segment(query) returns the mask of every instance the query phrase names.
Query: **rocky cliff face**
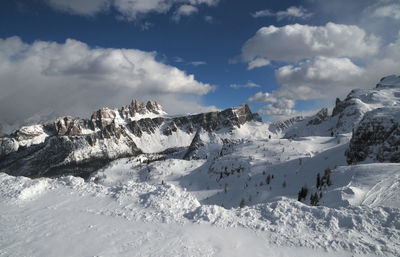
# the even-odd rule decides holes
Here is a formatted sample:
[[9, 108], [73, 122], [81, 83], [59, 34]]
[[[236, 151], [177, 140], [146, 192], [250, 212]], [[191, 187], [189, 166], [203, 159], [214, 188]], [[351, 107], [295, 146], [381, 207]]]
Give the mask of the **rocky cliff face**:
[[369, 112], [365, 115], [355, 131], [351, 140], [348, 150], [346, 151], [347, 161], [350, 164], [361, 162], [369, 159], [382, 162], [386, 161], [393, 162], [400, 162], [400, 152], [399, 148], [400, 142], [400, 107], [388, 107], [384, 108], [380, 108]]
[[304, 117], [302, 116], [295, 116], [297, 117], [293, 117], [286, 120], [273, 122], [269, 127], [269, 130], [273, 133], [280, 133], [290, 128], [294, 125], [304, 120]]
[[140, 103], [133, 100], [131, 104], [115, 110], [103, 108], [93, 113], [89, 119], [75, 119], [69, 116], [59, 118], [52, 123], [23, 127], [10, 135], [0, 138], [0, 171], [15, 175], [21, 175], [33, 177], [42, 176], [55, 176], [69, 174], [85, 177], [106, 164], [111, 160], [118, 158], [137, 155], [148, 148], [142, 138], [161, 138], [165, 141], [173, 142], [158, 150], [165, 150], [170, 147], [179, 147], [184, 146], [188, 147], [190, 143], [178, 142], [183, 135], [191, 140], [200, 128], [211, 133], [223, 129], [231, 130], [244, 124], [249, 121], [260, 121], [259, 116], [252, 113], [247, 105], [227, 109], [222, 111], [205, 113], [180, 117], [167, 117], [161, 107], [155, 102]]

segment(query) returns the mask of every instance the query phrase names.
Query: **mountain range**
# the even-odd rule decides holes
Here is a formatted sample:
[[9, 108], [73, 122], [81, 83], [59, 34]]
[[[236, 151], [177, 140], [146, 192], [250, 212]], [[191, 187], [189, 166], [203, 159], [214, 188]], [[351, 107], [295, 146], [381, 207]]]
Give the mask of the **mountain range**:
[[[400, 77], [394, 75], [383, 78], [372, 89], [353, 89], [344, 100], [337, 99], [331, 113], [326, 107], [309, 117], [294, 117], [284, 121], [264, 122], [245, 105], [214, 112], [176, 116], [168, 115], [157, 102], [140, 103], [136, 101], [119, 109], [103, 108], [94, 112], [89, 119], [77, 119], [69, 116], [61, 117], [50, 123], [25, 126], [0, 139], [0, 208], [5, 214], [0, 216], [0, 223], [5, 223], [4, 236], [8, 242], [23, 242], [27, 244], [9, 243], [4, 248], [5, 253], [21, 253], [33, 245], [57, 244], [57, 238], [67, 238], [89, 243], [93, 235], [102, 240], [102, 244], [91, 250], [114, 249], [115, 245], [136, 250], [136, 243], [157, 241], [163, 248], [161, 255], [178, 255], [174, 252], [176, 240], [164, 242], [168, 236], [183, 233], [185, 240], [193, 240], [201, 243], [193, 245], [178, 240], [182, 247], [203, 256], [222, 245], [225, 238], [231, 236], [246, 240], [246, 249], [259, 246], [296, 249], [284, 256], [294, 256], [306, 249], [323, 252], [306, 252], [302, 256], [350, 256], [400, 256], [400, 153], [398, 148], [400, 141]], [[215, 235], [215, 241], [209, 240], [209, 235]]]

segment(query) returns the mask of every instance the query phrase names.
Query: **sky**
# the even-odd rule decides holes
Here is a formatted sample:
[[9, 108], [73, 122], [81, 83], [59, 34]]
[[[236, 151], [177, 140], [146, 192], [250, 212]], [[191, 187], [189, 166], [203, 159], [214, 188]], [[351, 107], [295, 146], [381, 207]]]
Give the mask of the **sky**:
[[132, 99], [158, 101], [169, 114], [195, 113], [227, 108], [247, 103], [253, 111], [260, 113], [265, 121], [285, 119], [292, 116], [313, 114], [323, 107], [333, 107], [336, 97], [344, 98], [352, 88], [371, 88], [384, 76], [400, 73], [400, 2], [396, 0], [304, 0], [300, 1], [218, 0], [6, 0], [0, 2], [0, 130], [6, 131], [30, 122], [50, 120], [63, 115], [87, 117], [96, 109], [107, 106], [114, 108], [128, 104]]

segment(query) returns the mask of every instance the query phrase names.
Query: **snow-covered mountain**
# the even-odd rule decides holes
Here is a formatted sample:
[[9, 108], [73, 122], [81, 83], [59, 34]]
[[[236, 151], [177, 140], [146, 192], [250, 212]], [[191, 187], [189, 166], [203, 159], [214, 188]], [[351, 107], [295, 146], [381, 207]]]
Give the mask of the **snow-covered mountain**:
[[351, 91], [343, 101], [337, 98], [336, 103], [331, 115], [328, 115], [327, 109], [323, 109], [315, 115], [304, 119], [300, 119], [296, 122], [284, 129], [284, 137], [288, 138], [308, 136], [326, 136], [339, 134], [352, 133], [358, 126], [360, 122], [366, 114], [379, 108], [390, 107], [397, 108], [400, 100], [399, 77], [392, 75], [381, 79], [374, 89], [355, 89]]
[[170, 149], [189, 146], [194, 136], [199, 129], [210, 132], [214, 132], [222, 130], [230, 131], [250, 121], [260, 119], [257, 114], [252, 114], [247, 105], [227, 109], [223, 111], [198, 114], [179, 117], [168, 117], [159, 104], [150, 101], [146, 104], [134, 101], [129, 105], [116, 110], [103, 108], [93, 113], [90, 119], [75, 119], [69, 116], [58, 118], [54, 123], [35, 125], [23, 127], [12, 134], [8, 136], [0, 138], [0, 171], [15, 175], [21, 175], [34, 177], [41, 176], [50, 176], [72, 174], [86, 177], [112, 160], [123, 157], [134, 156], [144, 152], [156, 153]]
[[[355, 89], [342, 101], [338, 99], [331, 115], [325, 108], [310, 117], [296, 117], [282, 122], [264, 123], [245, 105], [222, 111], [177, 117], [168, 116], [157, 103], [143, 104], [133, 103], [118, 110], [101, 109], [86, 120], [63, 117], [50, 124], [24, 127], [1, 139], [0, 169], [8, 174], [0, 173], [0, 224], [2, 231], [0, 238], [0, 255], [37, 256], [245, 256], [400, 256], [400, 161], [398, 149], [400, 132], [400, 77], [390, 76], [382, 79], [374, 89]], [[32, 178], [12, 176], [19, 174], [28, 175]], [[57, 178], [33, 178], [53, 175]], [[69, 173], [87, 178], [72, 177]]]

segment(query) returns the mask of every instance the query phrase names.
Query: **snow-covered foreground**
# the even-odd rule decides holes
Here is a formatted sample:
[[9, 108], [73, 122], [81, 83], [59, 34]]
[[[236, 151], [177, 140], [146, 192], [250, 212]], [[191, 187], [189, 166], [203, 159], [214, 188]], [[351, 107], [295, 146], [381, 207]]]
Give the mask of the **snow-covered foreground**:
[[70, 177], [33, 180], [1, 174], [0, 179], [2, 201], [0, 205], [1, 212], [0, 221], [2, 232], [0, 236], [0, 255], [5, 256], [244, 256], [372, 256], [376, 255], [397, 256], [400, 241], [398, 209], [382, 208], [356, 207], [344, 209], [332, 209], [325, 207], [310, 207], [296, 201], [284, 198], [271, 203], [236, 209], [226, 209], [216, 206], [201, 206], [191, 194], [172, 185], [151, 185], [144, 183], [129, 182], [125, 185], [108, 187], [86, 182], [79, 178]]

